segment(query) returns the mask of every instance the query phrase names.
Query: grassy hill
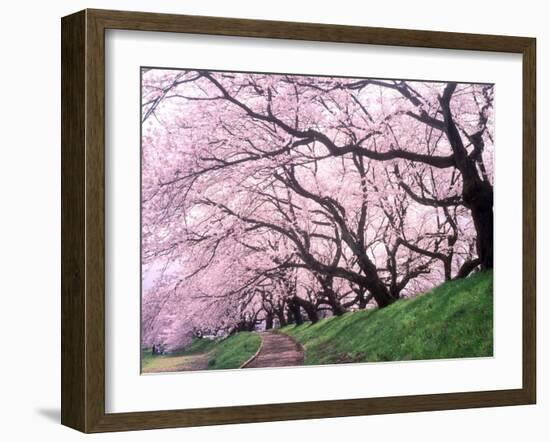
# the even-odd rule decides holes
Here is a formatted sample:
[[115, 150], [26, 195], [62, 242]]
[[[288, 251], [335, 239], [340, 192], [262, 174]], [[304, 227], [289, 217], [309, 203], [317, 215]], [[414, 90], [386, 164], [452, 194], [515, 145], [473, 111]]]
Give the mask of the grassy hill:
[[364, 362], [493, 356], [493, 293], [492, 272], [483, 272], [464, 279], [445, 283], [425, 294], [408, 300], [400, 300], [386, 308], [355, 312], [322, 320], [315, 324], [306, 323], [299, 326], [288, 326], [280, 329], [301, 343], [305, 350], [305, 364], [312, 365], [338, 363]]
[[238, 368], [251, 357], [256, 353], [261, 343], [261, 339], [259, 335], [253, 332], [239, 332], [221, 341], [213, 347], [212, 351], [209, 352], [208, 369], [223, 369]]

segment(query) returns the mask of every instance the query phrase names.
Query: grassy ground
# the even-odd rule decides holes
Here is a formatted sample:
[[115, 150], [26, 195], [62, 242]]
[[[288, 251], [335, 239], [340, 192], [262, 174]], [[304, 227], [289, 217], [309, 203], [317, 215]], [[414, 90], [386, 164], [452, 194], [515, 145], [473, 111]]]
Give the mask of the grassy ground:
[[251, 357], [256, 353], [261, 343], [261, 338], [257, 333], [249, 332], [240, 332], [216, 344], [209, 353], [208, 365], [208, 369], [223, 369], [238, 368]]
[[492, 356], [493, 350], [493, 296], [492, 271], [474, 275], [466, 279], [445, 283], [426, 294], [409, 300], [400, 300], [384, 309], [355, 312], [322, 320], [313, 325], [309, 323], [298, 326], [286, 326], [281, 331], [292, 336], [305, 347], [305, 364], [311, 365], [353, 362], [364, 362]]
[[167, 355], [151, 355], [151, 349], [142, 349], [142, 369], [144, 373], [167, 372], [214, 369], [225, 369], [238, 368], [257, 351], [262, 340], [256, 333], [240, 332], [220, 341], [216, 341], [205, 339], [197, 339], [184, 349]]

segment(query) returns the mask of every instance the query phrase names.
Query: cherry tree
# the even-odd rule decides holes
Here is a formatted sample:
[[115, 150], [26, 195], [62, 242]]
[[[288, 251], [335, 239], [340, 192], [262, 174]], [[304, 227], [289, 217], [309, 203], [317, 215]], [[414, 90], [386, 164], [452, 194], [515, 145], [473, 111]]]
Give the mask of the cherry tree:
[[338, 78], [153, 69], [143, 73], [142, 91], [142, 250], [144, 275], [155, 269], [155, 281], [143, 294], [143, 335], [155, 339], [169, 339], [161, 333], [172, 330], [170, 339], [179, 344], [193, 330], [249, 330], [262, 323], [267, 327], [305, 320], [317, 321], [324, 308], [337, 315], [373, 304], [383, 308], [399, 298], [416, 294], [451, 278], [464, 277], [477, 268], [492, 268], [492, 165], [493, 88], [489, 85]]

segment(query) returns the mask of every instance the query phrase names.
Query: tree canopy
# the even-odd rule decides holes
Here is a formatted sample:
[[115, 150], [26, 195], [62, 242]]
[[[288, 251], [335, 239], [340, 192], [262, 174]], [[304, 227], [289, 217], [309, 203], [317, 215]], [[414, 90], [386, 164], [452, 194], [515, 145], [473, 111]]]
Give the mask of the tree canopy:
[[142, 269], [143, 273], [142, 322], [144, 344], [162, 341], [174, 346], [187, 342], [191, 336], [253, 329], [260, 322], [267, 327], [308, 320], [374, 305], [383, 308], [399, 298], [414, 295], [450, 279], [465, 277], [476, 269], [493, 268], [493, 85], [163, 69], [150, 69], [142, 72]]

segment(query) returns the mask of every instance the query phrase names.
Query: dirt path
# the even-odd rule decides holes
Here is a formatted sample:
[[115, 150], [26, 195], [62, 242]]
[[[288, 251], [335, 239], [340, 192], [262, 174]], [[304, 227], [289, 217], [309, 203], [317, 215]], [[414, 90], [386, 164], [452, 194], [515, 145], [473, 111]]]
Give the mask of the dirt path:
[[282, 333], [270, 332], [259, 333], [262, 339], [262, 343], [258, 354], [253, 359], [243, 366], [243, 368], [283, 367], [301, 365], [303, 364], [304, 357], [302, 348], [290, 337]]
[[142, 373], [150, 373], [171, 372], [205, 370], [208, 366], [208, 354], [204, 353], [198, 353], [200, 354], [186, 355], [169, 355], [157, 357], [152, 365], [144, 366], [142, 369]]

